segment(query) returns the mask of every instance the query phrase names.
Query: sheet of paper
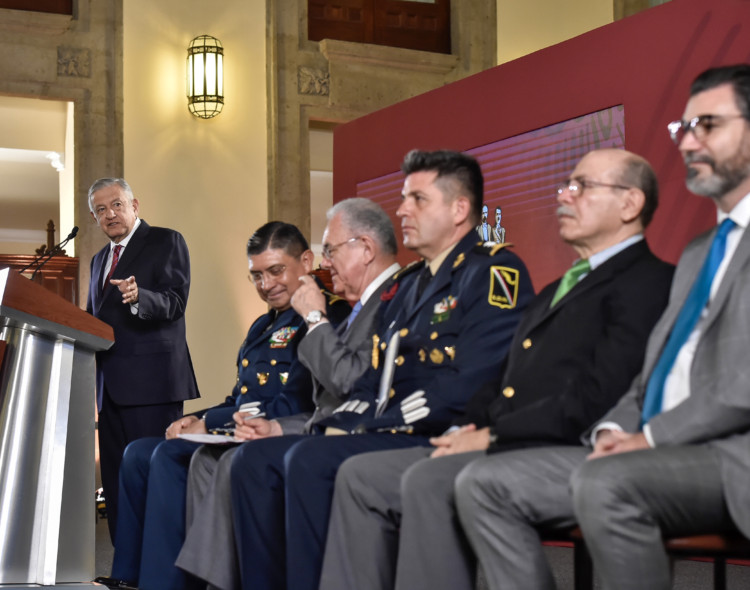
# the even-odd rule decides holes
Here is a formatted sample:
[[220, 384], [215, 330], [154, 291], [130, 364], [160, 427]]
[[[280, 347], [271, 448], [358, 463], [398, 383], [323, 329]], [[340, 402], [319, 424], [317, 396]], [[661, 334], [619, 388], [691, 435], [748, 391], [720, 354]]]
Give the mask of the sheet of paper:
[[221, 434], [197, 434], [179, 434], [178, 437], [189, 441], [204, 444], [216, 444], [220, 445], [233, 444], [237, 444], [241, 442], [233, 437]]

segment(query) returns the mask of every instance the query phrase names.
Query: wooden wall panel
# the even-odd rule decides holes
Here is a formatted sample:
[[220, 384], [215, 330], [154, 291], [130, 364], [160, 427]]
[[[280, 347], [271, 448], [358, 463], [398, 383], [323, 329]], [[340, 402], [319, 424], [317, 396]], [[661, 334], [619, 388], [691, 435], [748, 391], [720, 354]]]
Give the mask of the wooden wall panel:
[[450, 30], [450, 0], [436, 0], [434, 4], [393, 0], [308, 0], [308, 39], [318, 41], [326, 38], [443, 53], [451, 53]]

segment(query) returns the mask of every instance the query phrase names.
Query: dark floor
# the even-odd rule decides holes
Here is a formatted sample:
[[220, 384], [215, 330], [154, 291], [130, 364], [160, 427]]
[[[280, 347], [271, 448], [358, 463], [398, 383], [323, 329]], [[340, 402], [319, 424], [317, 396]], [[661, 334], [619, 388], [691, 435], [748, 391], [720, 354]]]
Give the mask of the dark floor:
[[[674, 590], [709, 590], [713, 589], [712, 580], [712, 567], [710, 563], [684, 560], [678, 560], [675, 565]], [[572, 549], [561, 547], [546, 547], [547, 555], [552, 565], [557, 584], [558, 590], [573, 590]], [[729, 565], [727, 569], [727, 590], [747, 590], [750, 586], [750, 567]], [[601, 588], [601, 584], [596, 583], [595, 588]]]

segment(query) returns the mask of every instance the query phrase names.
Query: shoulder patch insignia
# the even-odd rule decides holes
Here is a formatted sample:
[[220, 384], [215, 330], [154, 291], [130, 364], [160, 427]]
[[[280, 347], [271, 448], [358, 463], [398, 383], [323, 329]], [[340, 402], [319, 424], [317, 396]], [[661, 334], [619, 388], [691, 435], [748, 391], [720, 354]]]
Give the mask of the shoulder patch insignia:
[[513, 268], [502, 266], [490, 266], [490, 276], [488, 302], [492, 305], [504, 309], [511, 309], [516, 308], [519, 283], [519, 271]]

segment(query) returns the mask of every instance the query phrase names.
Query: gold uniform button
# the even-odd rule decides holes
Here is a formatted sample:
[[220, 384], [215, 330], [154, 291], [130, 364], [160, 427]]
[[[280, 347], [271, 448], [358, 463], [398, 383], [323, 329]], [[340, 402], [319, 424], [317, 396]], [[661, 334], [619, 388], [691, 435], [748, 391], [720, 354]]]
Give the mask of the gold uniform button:
[[242, 361], [242, 365], [243, 367], [247, 367], [249, 364], [249, 363], [248, 359], [243, 359]]
[[433, 331], [430, 335], [430, 339], [433, 340], [437, 339], [438, 337], [438, 333], [437, 331]]
[[270, 362], [271, 366], [275, 366], [277, 364], [277, 360], [272, 358]]
[[409, 334], [409, 330], [406, 328], [404, 328], [399, 331], [400, 338], [401, 336], [402, 338], [408, 335]]
[[405, 360], [403, 356], [401, 355], [399, 355], [395, 360], [395, 365], [400, 367], [401, 366], [402, 366]]
[[430, 353], [430, 360], [435, 364], [440, 364], [442, 363], [444, 359], [444, 355], [441, 351], [437, 349], [433, 349]]
[[528, 349], [532, 347], [532, 343], [531, 339], [527, 338], [522, 342], [522, 346], [524, 349]]
[[241, 394], [245, 394], [246, 393], [248, 389], [247, 386], [245, 386], [243, 385], [240, 390]]
[[504, 388], [502, 392], [505, 397], [507, 398], [511, 398], [514, 396], [515, 392], [514, 388], [509, 386], [509, 387]]
[[391, 398], [392, 399], [395, 395], [395, 389], [393, 388], [391, 388], [389, 392], [389, 398]]
[[418, 352], [418, 357], [420, 362], [425, 362], [426, 358], [426, 353], [425, 349], [421, 348], [420, 348]]
[[380, 349], [385, 351], [387, 344], [385, 341], [380, 343]]

